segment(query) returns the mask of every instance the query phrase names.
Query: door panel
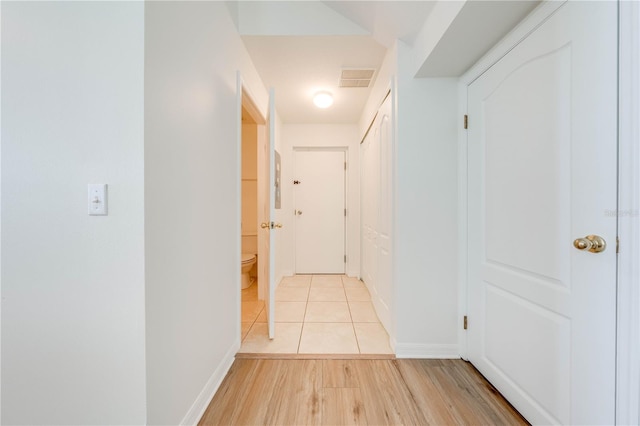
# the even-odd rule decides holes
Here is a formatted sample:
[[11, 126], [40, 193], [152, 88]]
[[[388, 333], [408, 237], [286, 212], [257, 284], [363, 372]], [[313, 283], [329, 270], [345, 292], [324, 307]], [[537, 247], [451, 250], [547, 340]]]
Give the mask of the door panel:
[[275, 93], [272, 87], [269, 93], [269, 105], [267, 121], [268, 145], [268, 182], [269, 186], [267, 190], [268, 198], [268, 215], [269, 221], [268, 236], [269, 251], [268, 268], [268, 287], [266, 294], [265, 307], [267, 316], [269, 339], [275, 338], [275, 290], [276, 286], [275, 277], [275, 259], [276, 255], [275, 246], [275, 233], [281, 224], [274, 224], [275, 216], [275, 193], [276, 189], [275, 180]]
[[[468, 87], [469, 128], [468, 133], [469, 247], [468, 354], [471, 361], [506, 397], [531, 423], [606, 424], [614, 423], [615, 371], [616, 222], [603, 213], [616, 208], [617, 8], [614, 2], [569, 2]], [[602, 253], [576, 250], [572, 240], [594, 233], [605, 238], [610, 246]]]
[[275, 335], [275, 255], [275, 233], [277, 229], [272, 225], [275, 217], [275, 96], [273, 88], [269, 93], [269, 107], [263, 133], [259, 138], [258, 169], [260, 190], [258, 199], [260, 228], [258, 229], [259, 259], [259, 272], [258, 281], [260, 285], [264, 285], [264, 296], [269, 338], [273, 339]]
[[295, 150], [295, 180], [300, 183], [294, 185], [296, 218], [295, 240], [296, 244], [296, 274], [308, 274], [312, 273], [343, 274], [345, 270], [345, 151], [310, 150]]
[[391, 105], [390, 98], [386, 99], [380, 107], [377, 115], [365, 139], [361, 145], [361, 166], [362, 256], [362, 278], [371, 293], [373, 303], [381, 323], [389, 330], [391, 325], [391, 301], [392, 297], [391, 266], [391, 186], [390, 159], [392, 155], [391, 148]]
[[377, 184], [380, 158], [378, 141], [379, 135], [379, 129], [375, 122], [361, 146], [362, 158], [361, 198], [362, 244], [362, 279], [367, 285], [374, 298], [377, 291], [378, 264], [377, 260], [378, 248], [378, 207], [379, 201]]
[[[485, 203], [486, 227], [492, 231], [486, 235], [486, 256], [488, 261], [517, 268], [524, 273], [534, 273], [540, 278], [561, 286], [569, 285], [569, 263], [570, 247], [565, 243], [571, 239], [569, 231], [570, 195], [570, 125], [571, 83], [570, 68], [571, 50], [567, 45], [558, 50], [532, 59], [506, 75], [495, 90], [484, 98], [484, 111], [486, 143]], [[545, 250], [531, 250], [531, 235], [545, 243]], [[528, 100], [513, 107], [513, 99]]]

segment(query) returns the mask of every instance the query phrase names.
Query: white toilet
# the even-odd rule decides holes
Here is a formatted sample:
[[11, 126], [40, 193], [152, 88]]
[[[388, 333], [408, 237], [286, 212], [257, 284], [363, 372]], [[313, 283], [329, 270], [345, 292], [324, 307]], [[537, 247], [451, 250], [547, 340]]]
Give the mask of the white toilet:
[[249, 253], [242, 253], [241, 264], [241, 288], [244, 289], [250, 287], [251, 283], [250, 271], [256, 262], [256, 255]]

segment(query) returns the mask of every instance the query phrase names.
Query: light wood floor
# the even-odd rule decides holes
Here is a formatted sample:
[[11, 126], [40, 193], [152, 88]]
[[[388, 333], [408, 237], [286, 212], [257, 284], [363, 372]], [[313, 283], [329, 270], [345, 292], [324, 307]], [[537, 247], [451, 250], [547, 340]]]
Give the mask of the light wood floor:
[[327, 359], [236, 359], [201, 420], [200, 425], [443, 425], [463, 424], [468, 425], [509, 425], [528, 424], [470, 364], [460, 360], [379, 360], [351, 359], [347, 360]]

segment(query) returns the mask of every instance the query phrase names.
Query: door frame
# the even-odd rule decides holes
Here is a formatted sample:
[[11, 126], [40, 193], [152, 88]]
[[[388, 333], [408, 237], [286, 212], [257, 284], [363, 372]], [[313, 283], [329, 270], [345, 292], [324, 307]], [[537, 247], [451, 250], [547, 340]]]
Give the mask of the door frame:
[[622, 236], [618, 261], [618, 286], [617, 371], [616, 424], [639, 424], [640, 416], [640, 330], [640, 214], [638, 209], [640, 204], [640, 126], [638, 120], [640, 113], [640, 5], [637, 1], [620, 1], [619, 16], [619, 188], [618, 211], [618, 235]]
[[[637, 339], [640, 335], [640, 274], [638, 266], [640, 259], [640, 229], [638, 207], [640, 188], [640, 125], [636, 119], [640, 114], [640, 60], [640, 3], [622, 0], [619, 4], [619, 64], [619, 92], [619, 181], [622, 185], [618, 201], [618, 206], [635, 206], [636, 210], [626, 211], [621, 209], [618, 218], [618, 234], [628, 238], [628, 243], [620, 242], [621, 251], [618, 257], [617, 331], [616, 424], [636, 424], [640, 419], [640, 343]], [[535, 9], [459, 79], [458, 88], [459, 119], [458, 144], [458, 243], [460, 247], [458, 261], [458, 344], [460, 357], [467, 360], [467, 335], [464, 329], [464, 318], [467, 313], [468, 284], [467, 280], [468, 264], [467, 252], [468, 222], [468, 169], [467, 133], [462, 123], [467, 112], [467, 88], [471, 84], [550, 17], [564, 4], [566, 0], [561, 2], [544, 2]], [[623, 221], [625, 215], [629, 220]]]
[[[349, 201], [348, 187], [349, 189], [348, 170], [349, 164], [348, 160], [349, 156], [349, 147], [341, 146], [318, 147], [314, 146], [309, 147], [303, 146], [292, 146], [292, 160], [293, 170], [295, 173], [296, 167], [296, 152], [340, 152], [344, 154], [344, 160], [347, 166], [347, 169], [343, 171], [344, 179], [344, 193], [343, 208], [348, 209]], [[293, 244], [294, 248], [293, 253], [293, 268], [294, 274], [297, 274], [297, 222], [294, 215], [293, 238]], [[344, 242], [343, 246], [345, 255], [347, 255], [349, 250], [348, 227], [348, 216], [345, 216], [343, 232]], [[349, 262], [350, 260], [348, 255], [344, 266], [344, 270], [343, 274], [347, 274]], [[294, 210], [296, 205], [295, 191], [293, 191], [293, 198], [292, 196]], [[347, 215], [350, 213], [347, 209]]]
[[[256, 98], [244, 80], [240, 71], [237, 71], [236, 78], [236, 94], [237, 98], [236, 113], [236, 121], [237, 125], [236, 136], [236, 175], [235, 179], [236, 191], [236, 205], [235, 207], [237, 212], [235, 225], [236, 231], [236, 240], [235, 261], [238, 266], [234, 278], [237, 293], [236, 314], [235, 322], [237, 329], [237, 333], [238, 338], [236, 351], [239, 350], [242, 341], [241, 330], [241, 314], [242, 304], [241, 273], [242, 233], [241, 225], [242, 217], [242, 109], [244, 107], [257, 124], [258, 142], [263, 138], [266, 130], [266, 115], [262, 113], [257, 105]], [[260, 283], [258, 281], [259, 297], [261, 288]]]

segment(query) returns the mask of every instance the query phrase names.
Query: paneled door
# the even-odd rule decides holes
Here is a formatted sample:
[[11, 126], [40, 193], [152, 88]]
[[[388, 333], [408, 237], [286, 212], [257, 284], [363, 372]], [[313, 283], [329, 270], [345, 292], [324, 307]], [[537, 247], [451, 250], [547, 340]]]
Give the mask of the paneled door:
[[346, 220], [345, 199], [345, 150], [295, 149], [294, 154], [295, 169], [294, 173], [295, 235], [295, 269], [297, 274], [343, 274], [345, 270], [345, 224]]
[[392, 284], [391, 275], [391, 182], [390, 166], [392, 129], [391, 124], [391, 99], [389, 95], [379, 109], [370, 129], [360, 147], [361, 155], [361, 231], [362, 259], [361, 276], [371, 294], [373, 303], [380, 320], [387, 330], [391, 329]]
[[617, 4], [613, 2], [578, 2], [566, 2], [553, 15], [468, 87], [468, 191], [468, 251], [468, 358], [530, 422], [545, 424], [614, 424], [615, 418], [616, 254], [616, 218], [606, 212], [615, 211], [617, 183]]

